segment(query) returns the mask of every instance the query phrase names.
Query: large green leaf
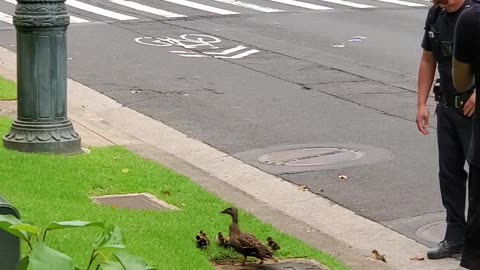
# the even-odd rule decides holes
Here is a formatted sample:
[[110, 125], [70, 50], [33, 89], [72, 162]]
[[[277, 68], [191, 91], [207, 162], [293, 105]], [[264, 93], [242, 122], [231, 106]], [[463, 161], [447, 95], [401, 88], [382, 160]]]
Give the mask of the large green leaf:
[[40, 232], [41, 229], [33, 225], [25, 223], [21, 224], [12, 225], [11, 224], [10, 229], [13, 229], [26, 232], [31, 234], [36, 235]]
[[137, 257], [124, 253], [113, 253], [113, 254], [116, 258], [123, 266], [126, 270], [155, 270], [156, 268], [150, 266], [141, 258]]
[[46, 228], [46, 230], [52, 230], [68, 228], [88, 227], [98, 227], [103, 228], [105, 227], [104, 223], [100, 222], [91, 222], [76, 220], [72, 221], [70, 221], [54, 222], [50, 223]]
[[34, 245], [33, 249], [29, 255], [29, 260], [30, 264], [28, 269], [31, 270], [74, 270], [72, 258], [47, 246], [43, 242], [39, 242]]
[[116, 262], [109, 261], [105, 261], [100, 264], [100, 270], [126, 270], [120, 263]]
[[18, 225], [23, 224], [21, 221], [12, 215], [0, 215], [0, 229], [5, 231], [16, 236], [17, 237], [26, 241], [30, 240], [29, 239], [29, 234], [25, 231], [24, 231], [17, 229], [11, 228], [12, 225]]
[[29, 265], [29, 256], [26, 256], [22, 258], [18, 264], [16, 270], [27, 270]]
[[104, 232], [100, 238], [97, 242], [95, 246], [95, 249], [100, 250], [107, 250], [124, 249], [125, 247], [124, 243], [123, 242], [123, 236], [121, 232], [119, 227], [115, 225], [111, 227], [104, 231]]

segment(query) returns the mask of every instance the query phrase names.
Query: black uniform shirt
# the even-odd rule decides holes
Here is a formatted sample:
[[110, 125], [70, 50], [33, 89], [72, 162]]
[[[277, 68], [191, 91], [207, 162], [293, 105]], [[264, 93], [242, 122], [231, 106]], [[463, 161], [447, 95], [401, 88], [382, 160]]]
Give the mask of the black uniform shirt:
[[[454, 56], [456, 60], [465, 63], [471, 64], [473, 68], [477, 86], [480, 81], [480, 56], [479, 52], [480, 44], [480, 5], [476, 4], [471, 8], [464, 11], [459, 18], [455, 36]], [[476, 97], [475, 112], [473, 116], [473, 131], [468, 160], [472, 164], [480, 168], [480, 92], [477, 87]]]
[[[457, 93], [454, 87], [451, 72], [452, 64], [454, 33], [456, 23], [460, 14], [466, 6], [470, 6], [471, 2], [470, 0], [466, 0], [463, 6], [458, 10], [454, 12], [448, 12], [437, 6], [432, 6], [429, 10], [425, 25], [425, 31], [422, 42], [422, 48], [427, 51], [433, 52], [437, 62], [438, 71], [440, 75], [440, 91], [448, 95], [452, 95]], [[438, 38], [438, 42], [443, 44], [437, 48], [438, 53], [434, 52], [435, 48], [429, 35], [429, 31], [435, 34]]]

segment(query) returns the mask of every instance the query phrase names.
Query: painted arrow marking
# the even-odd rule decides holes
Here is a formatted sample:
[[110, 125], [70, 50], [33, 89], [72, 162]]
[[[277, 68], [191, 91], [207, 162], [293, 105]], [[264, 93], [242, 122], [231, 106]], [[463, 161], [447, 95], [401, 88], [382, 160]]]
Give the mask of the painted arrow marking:
[[211, 55], [227, 55], [231, 53], [239, 51], [248, 48], [242, 45], [240, 45], [233, 48], [225, 50], [221, 52], [203, 52], [204, 54]]
[[239, 59], [258, 52], [260, 51], [255, 49], [248, 50], [238, 54], [232, 55], [231, 54], [239, 51], [247, 49], [248, 48], [242, 45], [240, 45], [223, 51], [217, 52], [201, 52], [189, 51], [185, 51], [173, 50], [168, 52], [173, 53], [183, 57], [197, 58], [208, 57], [212, 57], [222, 59]]
[[259, 51], [260, 50], [253, 49], [236, 55], [230, 56], [214, 56], [215, 58], [228, 59], [239, 59], [255, 53], [258, 53]]
[[248, 48], [242, 45], [239, 45], [239, 46], [219, 52], [203, 52], [204, 54], [211, 55], [216, 58], [225, 59], [239, 59], [258, 52], [260, 51], [255, 49], [250, 50], [231, 56], [227, 56], [227, 55], [243, 50]]

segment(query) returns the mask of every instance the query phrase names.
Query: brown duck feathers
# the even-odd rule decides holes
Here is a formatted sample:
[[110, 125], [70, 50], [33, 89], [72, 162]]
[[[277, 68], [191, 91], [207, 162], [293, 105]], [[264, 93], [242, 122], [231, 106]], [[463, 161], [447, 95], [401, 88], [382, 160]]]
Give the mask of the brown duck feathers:
[[238, 213], [236, 208], [228, 208], [221, 212], [232, 216], [232, 224], [230, 225], [229, 238], [229, 245], [236, 251], [244, 256], [243, 264], [244, 266], [247, 256], [255, 257], [261, 260], [262, 264], [264, 259], [273, 259], [272, 254], [268, 247], [267, 247], [253, 235], [241, 232], [238, 225]]

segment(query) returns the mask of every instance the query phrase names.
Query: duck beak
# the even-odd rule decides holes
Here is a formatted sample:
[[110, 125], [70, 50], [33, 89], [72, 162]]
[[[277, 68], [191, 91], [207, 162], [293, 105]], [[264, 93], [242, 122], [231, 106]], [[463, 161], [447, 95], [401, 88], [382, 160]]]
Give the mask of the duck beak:
[[226, 210], [224, 210], [219, 213], [225, 214], [226, 212]]

